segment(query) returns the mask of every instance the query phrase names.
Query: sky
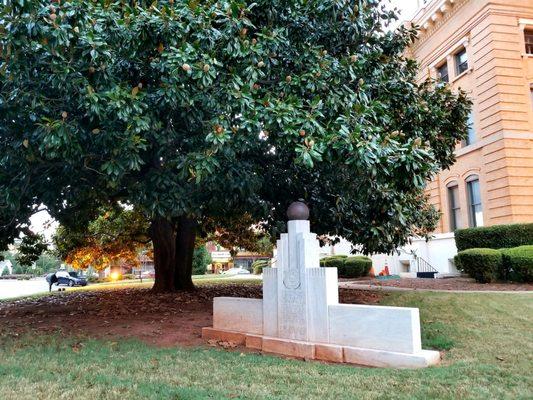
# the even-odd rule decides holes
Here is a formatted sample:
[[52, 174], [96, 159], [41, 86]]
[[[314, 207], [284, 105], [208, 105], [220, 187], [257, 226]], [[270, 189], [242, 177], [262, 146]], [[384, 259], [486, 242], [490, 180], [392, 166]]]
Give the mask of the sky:
[[400, 18], [401, 21], [404, 21], [410, 19], [414, 14], [417, 8], [418, 0], [391, 0], [391, 2], [392, 6], [397, 8], [399, 9], [401, 13]]
[[[41, 212], [31, 217], [31, 227], [34, 232], [38, 232], [44, 234], [47, 240], [51, 240], [50, 239], [58, 225], [55, 221], [51, 220], [50, 215], [46, 212]], [[418, 0], [390, 0], [391, 6], [400, 9], [400, 21], [404, 21], [410, 19], [414, 14], [417, 8]]]

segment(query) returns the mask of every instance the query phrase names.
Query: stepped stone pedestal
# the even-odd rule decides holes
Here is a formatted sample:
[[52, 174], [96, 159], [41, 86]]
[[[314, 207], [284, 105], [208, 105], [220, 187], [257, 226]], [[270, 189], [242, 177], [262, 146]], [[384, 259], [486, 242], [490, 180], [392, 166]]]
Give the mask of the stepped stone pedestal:
[[268, 353], [272, 353], [301, 358], [382, 367], [409, 368], [419, 368], [437, 364], [440, 360], [440, 352], [421, 349], [419, 310], [415, 308], [338, 304], [338, 285], [336, 268], [320, 268], [319, 263], [319, 245], [315, 234], [311, 233], [307, 207], [302, 203], [295, 202], [289, 208], [288, 233], [282, 234], [277, 243], [278, 254], [276, 267], [263, 269], [263, 299], [254, 299], [219, 297], [214, 299], [213, 328], [202, 328], [203, 339], [229, 341]]

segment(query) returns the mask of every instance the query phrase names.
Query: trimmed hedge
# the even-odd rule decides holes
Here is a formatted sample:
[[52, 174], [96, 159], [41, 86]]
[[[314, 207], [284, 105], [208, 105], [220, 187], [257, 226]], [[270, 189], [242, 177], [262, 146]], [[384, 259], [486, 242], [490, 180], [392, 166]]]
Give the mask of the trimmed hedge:
[[533, 282], [533, 245], [523, 246], [510, 249], [506, 249], [502, 251], [503, 260], [503, 269], [505, 276], [518, 281], [529, 282]]
[[334, 255], [336, 256], [332, 256], [326, 257], [320, 260], [320, 266], [323, 267], [328, 267], [337, 268], [339, 276], [342, 274], [344, 266], [344, 260], [348, 257], [344, 255]]
[[489, 248], [493, 249], [512, 248], [527, 245], [533, 245], [533, 222], [526, 224], [494, 225], [496, 226], [461, 229], [455, 231], [455, 240], [457, 248], [459, 252], [469, 249], [476, 248]]
[[345, 278], [353, 278], [366, 276], [369, 272], [372, 267], [372, 261], [369, 257], [363, 256], [355, 256], [353, 257], [349, 257], [345, 259], [343, 269], [343, 273]]
[[266, 268], [270, 266], [270, 260], [263, 259], [259, 259], [259, 260], [254, 261], [251, 266], [254, 275], [259, 275], [263, 273], [263, 268]]
[[533, 245], [498, 250], [492, 249], [469, 249], [458, 253], [455, 257], [455, 264], [458, 270], [464, 271], [479, 282], [485, 283], [494, 281], [498, 279], [505, 281], [533, 282]]
[[356, 256], [350, 257], [343, 255], [336, 255], [334, 256], [326, 257], [320, 260], [320, 267], [332, 267], [338, 269], [338, 276], [342, 278], [352, 278], [366, 276], [372, 267], [372, 261], [369, 257], [363, 256]]
[[458, 261], [457, 268], [465, 272], [477, 281], [483, 283], [495, 282], [501, 276], [502, 268], [502, 253], [498, 250], [486, 248], [474, 248], [458, 252], [457, 257]]

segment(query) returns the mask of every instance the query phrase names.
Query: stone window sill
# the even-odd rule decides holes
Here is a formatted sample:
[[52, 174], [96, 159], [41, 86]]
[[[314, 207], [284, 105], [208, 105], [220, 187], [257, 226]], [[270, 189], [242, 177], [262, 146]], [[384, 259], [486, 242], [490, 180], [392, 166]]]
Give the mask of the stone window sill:
[[464, 76], [471, 73], [473, 70], [473, 68], [468, 68], [468, 69], [464, 71], [460, 74], [454, 77], [449, 83], [452, 84], [459, 80], [460, 79]]
[[478, 141], [464, 147], [459, 148], [461, 149], [456, 150], [455, 155], [458, 157], [470, 153], [479, 149], [484, 146], [483, 142], [478, 140]]

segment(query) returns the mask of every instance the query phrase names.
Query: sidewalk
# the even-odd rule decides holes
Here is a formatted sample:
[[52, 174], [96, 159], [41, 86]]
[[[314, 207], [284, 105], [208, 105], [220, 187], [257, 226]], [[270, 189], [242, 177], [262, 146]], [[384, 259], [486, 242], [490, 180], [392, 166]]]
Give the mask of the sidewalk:
[[523, 290], [465, 290], [443, 289], [414, 288], [388, 286], [383, 286], [371, 284], [365, 284], [350, 282], [339, 282], [339, 288], [360, 290], [377, 291], [403, 292], [406, 291], [432, 292], [451, 293], [493, 293], [516, 294], [533, 294], [533, 291]]

